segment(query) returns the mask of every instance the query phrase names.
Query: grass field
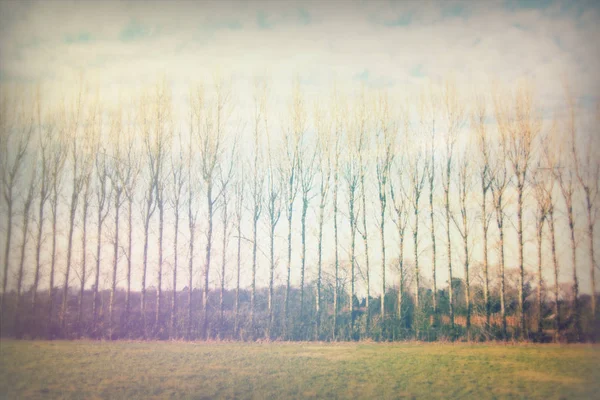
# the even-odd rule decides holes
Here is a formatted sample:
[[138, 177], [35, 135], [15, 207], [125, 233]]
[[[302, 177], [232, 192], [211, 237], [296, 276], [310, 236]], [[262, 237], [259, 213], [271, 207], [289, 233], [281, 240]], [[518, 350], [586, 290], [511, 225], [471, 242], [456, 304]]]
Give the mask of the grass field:
[[223, 343], [58, 341], [54, 342], [1, 340], [0, 345], [0, 397], [10, 399], [27, 398], [120, 399], [175, 398], [198, 399], [221, 398], [255, 398], [260, 399], [291, 398], [528, 398], [550, 399], [598, 398], [600, 391], [600, 347], [587, 345], [535, 345], [399, 344], [369, 344], [272, 343], [268, 344]]

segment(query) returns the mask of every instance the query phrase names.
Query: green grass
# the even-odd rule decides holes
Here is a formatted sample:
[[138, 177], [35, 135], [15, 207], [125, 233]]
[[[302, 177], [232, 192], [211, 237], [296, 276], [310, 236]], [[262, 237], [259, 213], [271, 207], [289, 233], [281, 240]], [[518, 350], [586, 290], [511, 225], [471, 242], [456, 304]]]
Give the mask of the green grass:
[[117, 399], [184, 398], [188, 399], [219, 398], [365, 398], [528, 398], [551, 399], [596, 398], [600, 392], [600, 347], [588, 345], [533, 345], [401, 344], [366, 344], [274, 343], [269, 344], [153, 342], [25, 341], [1, 340], [0, 345], [0, 398], [62, 398], [85, 399], [104, 398]]

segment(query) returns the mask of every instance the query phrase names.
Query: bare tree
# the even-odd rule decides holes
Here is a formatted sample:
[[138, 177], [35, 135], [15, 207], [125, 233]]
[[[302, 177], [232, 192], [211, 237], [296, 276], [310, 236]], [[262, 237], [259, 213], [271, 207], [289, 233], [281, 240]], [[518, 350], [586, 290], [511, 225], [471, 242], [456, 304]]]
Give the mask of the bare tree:
[[110, 125], [110, 142], [112, 149], [112, 167], [109, 175], [111, 182], [111, 187], [114, 194], [114, 227], [115, 231], [113, 245], [113, 259], [110, 296], [109, 301], [108, 328], [109, 326], [108, 339], [114, 339], [114, 306], [116, 291], [119, 256], [119, 241], [120, 211], [122, 203], [122, 197], [124, 189], [124, 177], [123, 156], [121, 146], [121, 138], [123, 125], [121, 112], [117, 109], [111, 117]]
[[224, 302], [226, 279], [227, 248], [230, 234], [228, 230], [230, 214], [229, 206], [230, 196], [228, 189], [233, 176], [236, 157], [236, 142], [232, 144], [227, 170], [223, 162], [223, 167], [219, 168], [219, 178], [218, 182], [220, 187], [220, 191], [217, 197], [221, 199], [220, 207], [222, 211], [221, 220], [223, 229], [222, 246], [222, 258], [220, 276], [219, 320], [219, 334], [224, 335]]
[[241, 244], [242, 236], [241, 227], [243, 219], [245, 184], [244, 183], [245, 179], [243, 168], [243, 161], [241, 164], [242, 168], [237, 171], [238, 174], [236, 178], [235, 187], [235, 212], [237, 235], [237, 249], [236, 272], [236, 286], [234, 320], [234, 337], [238, 337], [239, 331], [239, 316], [240, 294], [240, 284], [241, 262]]
[[491, 214], [487, 211], [487, 195], [490, 190], [493, 183], [490, 168], [490, 146], [486, 124], [486, 105], [485, 98], [478, 96], [475, 102], [475, 107], [471, 116], [471, 127], [476, 137], [481, 156], [479, 160], [478, 167], [482, 196], [481, 203], [481, 216], [483, 239], [483, 258], [484, 280], [484, 298], [486, 317], [486, 326], [489, 327], [490, 323], [491, 310], [489, 286], [488, 241]]
[[343, 129], [343, 114], [339, 102], [339, 96], [334, 91], [333, 105], [334, 133], [335, 137], [333, 153], [334, 151], [333, 177], [334, 181], [333, 194], [333, 211], [334, 225], [335, 269], [334, 277], [335, 281], [334, 288], [334, 302], [333, 306], [334, 310], [332, 335], [334, 340], [338, 338], [338, 323], [339, 301], [339, 248], [338, 225], [338, 203], [339, 181], [339, 166]]
[[386, 281], [386, 257], [385, 234], [385, 225], [387, 205], [387, 198], [390, 170], [392, 166], [395, 154], [394, 152], [397, 133], [397, 129], [392, 120], [387, 95], [379, 99], [378, 110], [378, 124], [376, 136], [377, 148], [377, 156], [376, 173], [379, 192], [380, 212], [380, 222], [381, 254], [382, 260], [381, 273], [382, 277], [381, 296], [381, 322], [385, 323], [385, 303]]
[[194, 179], [196, 167], [196, 154], [195, 150], [198, 145], [196, 141], [198, 138], [197, 131], [201, 125], [202, 111], [204, 99], [202, 90], [198, 90], [195, 93], [190, 91], [190, 101], [191, 105], [190, 110], [189, 145], [188, 147], [189, 151], [187, 159], [187, 203], [189, 238], [188, 261], [188, 293], [187, 316], [187, 330], [186, 335], [189, 341], [192, 338], [193, 296], [194, 257], [196, 224], [198, 212], [198, 207], [195, 201], [197, 190], [198, 181]]
[[287, 271], [286, 292], [284, 306], [284, 337], [288, 337], [289, 300], [290, 288], [292, 245], [292, 230], [293, 206], [299, 188], [298, 181], [298, 163], [300, 140], [305, 130], [306, 118], [298, 81], [296, 81], [293, 89], [292, 102], [290, 109], [291, 126], [284, 131], [284, 148], [282, 152], [284, 159], [282, 163], [283, 170], [282, 175], [285, 176], [287, 183], [284, 190], [286, 198], [286, 215], [288, 224], [287, 247]]
[[35, 260], [35, 268], [33, 284], [31, 290], [32, 294], [31, 305], [34, 312], [37, 310], [37, 295], [41, 270], [41, 254], [44, 228], [45, 214], [45, 207], [51, 193], [52, 175], [52, 159], [54, 147], [54, 142], [58, 141], [53, 137], [56, 132], [53, 119], [47, 116], [42, 120], [41, 101], [41, 97], [38, 87], [36, 106], [36, 112], [39, 135], [38, 156], [40, 174], [38, 182], [39, 186], [39, 191], [38, 198], [39, 202], [38, 209], [38, 221], [36, 241]]
[[460, 218], [456, 217], [453, 213], [452, 217], [456, 227], [463, 241], [464, 254], [465, 258], [464, 263], [464, 274], [466, 294], [465, 298], [466, 306], [466, 326], [468, 339], [470, 339], [471, 317], [472, 307], [470, 287], [470, 280], [469, 271], [470, 261], [469, 244], [470, 222], [468, 216], [469, 212], [468, 207], [468, 197], [471, 187], [471, 174], [468, 158], [469, 149], [467, 148], [462, 158], [458, 174], [458, 180], [457, 185], [459, 193], [460, 214]]
[[566, 99], [567, 107], [567, 127], [571, 143], [571, 151], [576, 177], [585, 197], [585, 206], [587, 221], [587, 237], [589, 246], [591, 294], [591, 303], [592, 319], [596, 320], [596, 283], [595, 274], [596, 264], [594, 250], [594, 228], [598, 207], [598, 201], [600, 190], [600, 161], [597, 156], [597, 135], [591, 134], [589, 138], [585, 138], [585, 145], [583, 153], [577, 143], [577, 121], [576, 106], [572, 95], [569, 86], [565, 84]]
[[84, 89], [82, 83], [70, 110], [64, 110], [64, 126], [71, 142], [70, 153], [70, 157], [72, 172], [72, 182], [70, 203], [69, 210], [69, 229], [67, 243], [67, 256], [64, 280], [61, 312], [59, 316], [61, 328], [63, 335], [67, 336], [67, 306], [69, 281], [71, 269], [72, 255], [72, 245], [75, 226], [75, 220], [79, 198], [85, 179], [82, 166], [82, 153], [81, 149], [82, 143], [79, 136], [79, 130], [83, 111], [83, 103]]
[[[551, 248], [551, 252], [553, 265], [554, 279], [554, 297], [555, 331], [554, 340], [557, 342], [561, 324], [560, 320], [559, 297], [559, 277], [560, 267], [558, 261], [556, 241], [554, 200], [553, 198], [555, 182], [555, 170], [558, 166], [553, 148], [557, 148], [551, 145], [552, 141], [550, 136], [543, 147], [543, 158], [546, 166], [544, 171], [549, 172], [543, 179], [543, 185], [540, 187], [544, 189], [545, 202], [547, 206], [547, 210], [546, 220], [548, 224], [550, 232]], [[542, 171], [541, 167], [538, 171]]]
[[510, 182], [507, 167], [507, 157], [506, 153], [507, 149], [507, 139], [504, 130], [499, 130], [500, 137], [498, 153], [494, 156], [493, 166], [490, 170], [491, 174], [491, 189], [497, 226], [499, 234], [498, 248], [499, 252], [500, 292], [500, 300], [502, 324], [502, 332], [503, 338], [507, 338], [506, 297], [505, 270], [505, 254], [504, 231], [504, 221], [506, 204], [505, 199], [506, 190]]
[[[24, 200], [22, 214], [23, 221], [21, 226], [22, 230], [22, 235], [20, 256], [17, 280], [17, 302], [15, 310], [15, 319], [14, 323], [16, 336], [19, 338], [21, 337], [21, 329], [20, 324], [22, 296], [22, 290], [24, 274], [24, 269], [25, 253], [28, 240], [30, 215], [31, 208], [34, 198], [34, 192], [36, 187], [37, 171], [35, 168], [30, 168], [29, 174], [29, 183], [27, 192]], [[37, 155], [33, 153], [32, 157], [36, 157]]]
[[442, 176], [442, 185], [444, 190], [447, 242], [448, 270], [449, 274], [449, 295], [450, 317], [451, 326], [454, 327], [454, 305], [452, 281], [453, 277], [452, 270], [452, 251], [450, 222], [451, 218], [450, 201], [451, 177], [453, 162], [453, 155], [458, 133], [464, 122], [464, 117], [465, 113], [464, 108], [458, 97], [457, 91], [453, 82], [448, 81], [445, 84], [441, 94], [441, 102], [445, 120], [447, 133], [445, 144], [445, 161], [444, 170]]
[[[392, 220], [396, 226], [399, 240], [398, 265], [399, 277], [398, 288], [397, 311], [397, 318], [401, 326], [403, 319], [403, 307], [405, 277], [404, 254], [404, 248], [405, 232], [409, 217], [408, 206], [409, 202], [407, 198], [407, 189], [403, 178], [407, 175], [404, 170], [405, 166], [404, 164], [405, 160], [402, 155], [393, 161], [394, 168], [394, 172], [391, 176], [389, 188], [392, 200], [394, 212]], [[403, 117], [404, 130], [403, 134], [407, 134], [407, 119]]]
[[532, 185], [534, 190], [534, 194], [536, 202], [536, 212], [535, 216], [537, 251], [538, 262], [537, 279], [537, 310], [538, 314], [537, 329], [538, 334], [542, 333], [543, 310], [542, 291], [543, 282], [542, 275], [542, 256], [544, 223], [548, 217], [548, 213], [551, 206], [551, 196], [549, 193], [547, 179], [543, 176], [544, 172], [541, 164], [541, 160], [538, 160], [537, 166], [532, 175]]
[[[311, 199], [316, 195], [312, 193], [317, 170], [316, 157], [315, 149], [308, 142], [306, 137], [302, 132], [300, 140], [300, 149], [298, 157], [298, 164], [302, 205], [301, 212], [301, 258], [300, 291], [300, 320], [302, 328], [302, 338], [304, 339], [305, 335], [304, 312], [304, 292], [306, 268], [306, 219], [307, 213]], [[302, 103], [302, 99], [298, 100]]]
[[254, 113], [254, 158], [252, 166], [253, 170], [252, 187], [252, 227], [253, 231], [252, 248], [252, 272], [251, 295], [251, 306], [250, 315], [252, 334], [254, 334], [255, 300], [256, 290], [257, 245], [258, 243], [258, 222], [262, 212], [263, 202], [263, 196], [264, 176], [261, 171], [262, 167], [261, 140], [261, 130], [260, 126], [263, 119], [263, 114], [266, 106], [264, 96], [264, 86], [262, 93], [259, 85], [257, 81], [254, 103], [255, 108]]
[[184, 169], [186, 165], [184, 158], [184, 145], [181, 135], [179, 131], [176, 151], [173, 152], [171, 158], [171, 180], [170, 191], [171, 195], [169, 198], [174, 214], [174, 229], [173, 252], [173, 266], [172, 289], [172, 296], [170, 312], [170, 322], [169, 337], [174, 338], [178, 337], [176, 323], [178, 302], [177, 301], [177, 275], [178, 271], [179, 235], [180, 211], [184, 186], [186, 182], [186, 178]]
[[433, 299], [433, 305], [434, 321], [437, 325], [438, 315], [437, 276], [437, 253], [435, 229], [436, 224], [434, 210], [434, 198], [436, 169], [435, 162], [436, 144], [435, 116], [437, 100], [432, 93], [430, 96], [421, 96], [419, 104], [419, 113], [420, 123], [424, 136], [430, 132], [430, 140], [428, 148], [429, 156], [427, 174], [427, 178], [429, 189], [429, 205], [430, 227], [432, 255], [432, 261]]
[[525, 298], [524, 289], [524, 249], [523, 220], [524, 199], [528, 173], [531, 167], [533, 148], [536, 139], [541, 129], [541, 121], [533, 108], [533, 102], [531, 89], [521, 84], [517, 89], [514, 100], [514, 104], [508, 104], [502, 99], [497, 96], [495, 100], [496, 118], [499, 130], [504, 131], [508, 139], [507, 157], [512, 168], [517, 187], [517, 230], [519, 249], [519, 283], [518, 287], [519, 297], [518, 301], [519, 305], [520, 325], [521, 335], [526, 336], [526, 329], [524, 307]]
[[88, 212], [90, 205], [92, 194], [92, 178], [94, 170], [94, 158], [97, 147], [97, 142], [99, 138], [99, 130], [101, 122], [101, 117], [96, 103], [91, 109], [86, 122], [84, 130], [85, 134], [81, 169], [83, 182], [82, 197], [82, 254], [80, 278], [80, 285], [78, 303], [78, 311], [77, 320], [78, 334], [81, 336], [83, 332], [82, 320], [83, 316], [83, 301], [85, 286], [88, 278], [87, 269], [87, 230]]
[[127, 258], [126, 285], [125, 313], [124, 318], [127, 330], [125, 331], [130, 332], [131, 294], [131, 275], [133, 259], [133, 231], [134, 227], [133, 222], [133, 207], [135, 200], [137, 184], [140, 171], [140, 154], [136, 148], [136, 133], [132, 125], [135, 121], [133, 118], [126, 121], [127, 127], [125, 130], [126, 136], [126, 145], [124, 159], [124, 192], [127, 203], [128, 228], [127, 249], [126, 254]]
[[92, 321], [93, 329], [97, 330], [99, 300], [100, 269], [102, 252], [102, 234], [104, 224], [110, 210], [109, 203], [112, 194], [110, 190], [109, 179], [109, 163], [107, 149], [104, 144], [101, 137], [95, 142], [95, 151], [96, 155], [95, 164], [95, 178], [96, 185], [95, 192], [96, 196], [97, 218], [96, 260], [94, 278], [92, 304]]
[[2, 95], [0, 110], [0, 154], [0, 169], [2, 189], [2, 195], [7, 206], [7, 228], [4, 255], [4, 266], [2, 288], [2, 292], [0, 296], [0, 321], [4, 311], [4, 298], [7, 288], [14, 210], [16, 195], [16, 191], [22, 176], [22, 171], [25, 166], [27, 150], [34, 130], [34, 121], [33, 114], [28, 116], [25, 103], [19, 104], [18, 98], [12, 98], [5, 91]]
[[266, 109], [266, 88], [263, 88], [261, 99], [261, 104], [264, 126], [266, 132], [267, 144], [268, 169], [266, 174], [267, 198], [267, 210], [269, 222], [269, 259], [270, 263], [269, 280], [268, 305], [268, 311], [269, 315], [268, 322], [268, 326], [265, 337], [270, 338], [272, 337], [274, 322], [274, 307], [273, 303], [274, 295], [274, 273], [276, 265], [275, 258], [275, 230], [280, 218], [282, 204], [281, 193], [284, 183], [280, 173], [277, 172], [277, 168], [273, 164], [273, 151], [271, 142], [271, 138], [268, 127], [268, 121]]
[[370, 331], [370, 299], [371, 295], [370, 290], [370, 266], [368, 241], [367, 216], [366, 199], [367, 195], [365, 181], [368, 171], [369, 136], [367, 130], [370, 129], [370, 115], [367, 111], [367, 103], [364, 85], [361, 90], [358, 108], [355, 112], [356, 116], [358, 148], [357, 147], [360, 170], [360, 189], [362, 213], [362, 232], [357, 225], [357, 230], [363, 239], [365, 255], [365, 259], [364, 272], [366, 280], [366, 308], [367, 312], [366, 319], [366, 331], [368, 335]]
[[317, 163], [319, 170], [319, 204], [318, 227], [318, 236], [317, 289], [316, 302], [315, 325], [315, 338], [318, 340], [320, 336], [323, 303], [322, 294], [322, 278], [323, 238], [324, 228], [325, 210], [331, 185], [332, 165], [331, 158], [332, 144], [331, 121], [325, 113], [324, 109], [317, 105], [315, 107], [315, 123], [317, 138]]
[[142, 212], [144, 237], [142, 271], [141, 304], [141, 309], [144, 337], [147, 337], [148, 326], [147, 321], [146, 298], [147, 266], [151, 219], [157, 207], [156, 196], [156, 185], [158, 169], [158, 159], [160, 156], [160, 134], [162, 130], [156, 126], [155, 115], [152, 111], [152, 100], [148, 95], [144, 95], [140, 101], [138, 118], [145, 149], [145, 154], [147, 161], [146, 180], [146, 184], [144, 196], [142, 200]]
[[358, 187], [361, 171], [359, 155], [361, 118], [359, 109], [355, 114], [355, 119], [347, 131], [346, 140], [346, 156], [344, 161], [343, 170], [344, 177], [347, 187], [348, 214], [350, 229], [350, 252], [351, 278], [350, 307], [351, 312], [350, 327], [350, 338], [355, 339], [355, 309], [354, 305], [356, 276], [355, 272], [356, 266], [356, 255], [355, 255], [357, 224], [357, 216], [358, 212], [356, 202], [356, 194]]
[[424, 187], [427, 174], [428, 164], [426, 159], [424, 159], [422, 153], [418, 147], [412, 148], [413, 154], [411, 155], [409, 176], [411, 189], [409, 198], [414, 212], [413, 233], [414, 256], [415, 298], [415, 311], [417, 322], [417, 327], [416, 331], [418, 336], [419, 325], [421, 316], [420, 299], [420, 281], [419, 258], [419, 222], [420, 200]]

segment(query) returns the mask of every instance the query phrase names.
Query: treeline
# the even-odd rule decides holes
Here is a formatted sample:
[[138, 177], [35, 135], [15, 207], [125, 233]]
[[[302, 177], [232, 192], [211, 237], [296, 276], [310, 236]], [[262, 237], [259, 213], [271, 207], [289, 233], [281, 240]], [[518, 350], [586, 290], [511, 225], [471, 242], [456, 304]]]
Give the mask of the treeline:
[[[334, 90], [328, 99], [309, 103], [296, 81], [282, 117], [274, 118], [266, 81], [256, 81], [250, 106], [235, 105], [231, 84], [221, 81], [189, 90], [187, 109], [177, 110], [169, 85], [164, 81], [127, 103], [106, 106], [81, 83], [73, 97], [47, 107], [39, 87], [32, 95], [3, 88], [0, 114], [4, 258], [1, 301], [1, 335], [25, 338], [97, 338], [289, 340], [460, 340], [520, 339], [542, 341], [595, 341], [599, 331], [595, 279], [595, 234], [600, 168], [593, 141], [597, 128], [582, 130], [576, 103], [566, 84], [564, 104], [551, 122], [545, 121], [528, 85], [520, 84], [507, 92], [494, 88], [492, 96], [461, 97], [453, 82], [429, 88], [410, 101], [395, 101], [390, 93], [361, 90], [349, 97]], [[590, 276], [591, 294], [580, 294], [579, 284], [582, 274]], [[561, 270], [568, 270], [572, 280], [560, 282]], [[437, 280], [441, 271], [449, 277], [444, 283]]]

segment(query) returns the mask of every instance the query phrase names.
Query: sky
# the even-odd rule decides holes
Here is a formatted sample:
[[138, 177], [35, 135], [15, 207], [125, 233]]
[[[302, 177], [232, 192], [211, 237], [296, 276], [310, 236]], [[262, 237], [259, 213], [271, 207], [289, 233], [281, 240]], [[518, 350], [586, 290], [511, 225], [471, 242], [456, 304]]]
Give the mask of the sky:
[[[283, 113], [294, 79], [299, 79], [301, 89], [311, 100], [330, 95], [333, 85], [350, 92], [361, 86], [375, 90], [386, 90], [400, 97], [411, 97], [430, 82], [441, 82], [449, 77], [455, 80], [461, 93], [468, 98], [479, 91], [487, 92], [494, 81], [510, 86], [520, 79], [532, 80], [545, 117], [560, 109], [564, 78], [568, 80], [582, 110], [591, 113], [600, 97], [600, 44], [596, 38], [600, 37], [600, 1], [519, 0], [483, 1], [274, 1], [122, 2], [0, 1], [0, 84], [28, 87], [39, 84], [44, 88], [45, 102], [50, 104], [74, 88], [79, 76], [98, 89], [106, 103], [115, 102], [165, 77], [173, 89], [173, 100], [177, 109], [185, 109], [188, 91], [192, 84], [213, 82], [215, 76], [224, 76], [231, 80], [238, 110], [247, 111], [252, 98], [252, 84], [257, 77], [268, 77], [271, 104], [276, 113]], [[581, 289], [589, 291], [590, 284], [584, 280]], [[314, 232], [310, 231], [310, 244], [314, 245]]]

